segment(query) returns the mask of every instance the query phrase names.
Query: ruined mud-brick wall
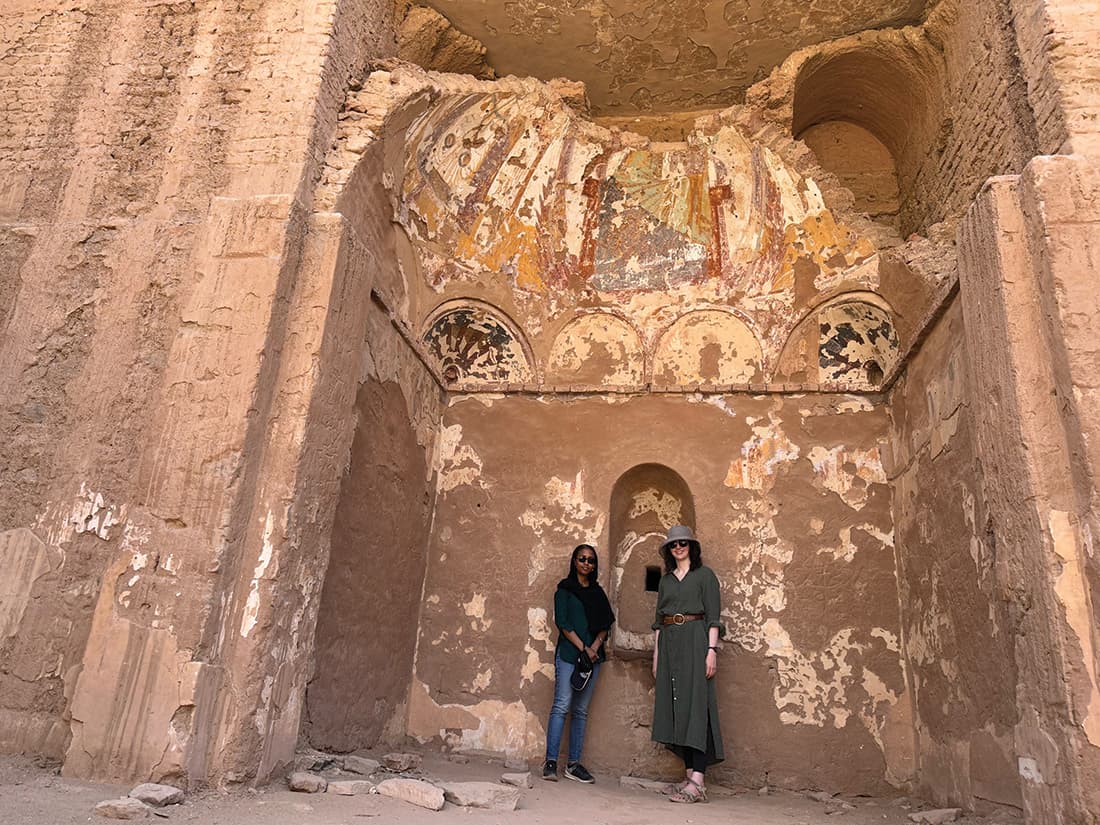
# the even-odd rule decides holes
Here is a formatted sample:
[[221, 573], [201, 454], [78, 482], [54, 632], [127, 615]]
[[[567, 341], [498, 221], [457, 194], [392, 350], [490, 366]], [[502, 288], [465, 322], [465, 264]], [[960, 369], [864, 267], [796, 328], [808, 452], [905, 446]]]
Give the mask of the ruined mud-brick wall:
[[889, 433], [886, 410], [859, 396], [585, 396], [581, 397], [458, 396], [446, 412], [439, 461], [439, 490], [409, 713], [409, 735], [452, 748], [541, 756], [553, 682], [553, 591], [577, 542], [594, 542], [600, 553], [601, 580], [618, 614], [613, 657], [601, 675], [586, 739], [586, 760], [603, 769], [647, 775], [672, 770], [673, 759], [648, 741], [653, 696], [649, 654], [656, 594], [646, 591], [646, 567], [660, 564], [657, 547], [669, 525], [694, 520], [709, 564], [722, 582], [723, 611], [728, 633], [719, 656], [719, 703], [728, 761], [718, 772], [734, 782], [870, 791], [905, 783], [912, 774], [912, 720], [900, 649], [889, 488], [879, 458]]
[[1100, 806], [1100, 673], [1097, 666], [1097, 597], [1100, 569], [1092, 544], [1097, 533], [1096, 484], [1098, 466], [1095, 320], [1100, 314], [1094, 276], [1100, 241], [1100, 172], [1094, 159], [1078, 156], [1035, 157], [1021, 175], [991, 180], [971, 210], [960, 232], [960, 279], [970, 377], [982, 402], [973, 408], [991, 528], [996, 538], [998, 582], [1013, 619], [1017, 717], [1014, 739], [1025, 813], [1034, 822], [1095, 822]]
[[338, 494], [327, 570], [315, 570], [316, 581], [323, 581], [310, 680], [307, 689], [301, 737], [315, 748], [348, 751], [403, 739], [406, 713], [436, 485], [433, 457], [446, 396], [441, 383], [408, 330], [401, 310], [408, 305], [407, 287], [400, 268], [392, 224], [392, 204], [384, 186], [385, 147], [378, 141], [356, 154], [356, 183], [333, 192], [323, 186], [317, 201], [341, 215], [352, 243], [349, 257], [358, 262], [362, 283], [369, 283], [371, 298], [358, 340], [362, 349], [361, 372], [343, 379], [357, 385], [354, 409], [342, 413], [354, 419], [354, 441]]
[[1028, 95], [1035, 118], [1041, 154], [1079, 154], [1096, 158], [1100, 153], [1100, 53], [1096, 47], [1100, 25], [1094, 6], [1072, 0], [1046, 0], [1042, 3], [1014, 0], [1009, 4], [1019, 46], [1020, 70], [1027, 78]]
[[404, 734], [407, 696], [410, 683], [435, 486], [432, 462], [444, 392], [379, 306], [372, 304], [367, 320], [367, 372], [359, 386], [354, 411], [356, 426], [349, 467], [341, 485], [332, 533], [330, 557], [324, 581], [315, 640], [315, 661], [308, 689], [303, 736], [315, 748], [347, 751], [400, 740]]
[[[390, 4], [261, 3], [24, 3], [0, 24], [5, 49], [0, 74], [6, 106], [0, 141], [0, 482], [0, 553], [11, 576], [0, 594], [0, 748], [62, 757], [74, 732], [67, 772], [124, 779], [187, 774], [193, 779], [252, 777], [274, 761], [297, 733], [296, 679], [302, 685], [306, 668], [295, 664], [311, 639], [311, 613], [292, 602], [311, 593], [285, 548], [314, 548], [337, 496], [324, 494], [325, 464], [336, 479], [347, 445], [309, 420], [328, 404], [348, 410], [317, 363], [338, 363], [350, 353], [321, 340], [333, 327], [324, 277], [296, 277], [298, 265], [320, 267], [330, 285], [349, 271], [322, 225], [302, 244], [320, 146], [327, 146], [348, 76], [360, 74], [367, 56], [391, 53]], [[320, 476], [313, 508], [287, 489], [313, 474]], [[317, 448], [306, 463], [293, 452], [304, 439]], [[282, 600], [274, 569], [292, 592]]]
[[746, 100], [766, 119], [776, 121], [800, 137], [807, 129], [838, 128], [851, 123], [867, 129], [884, 143], [897, 165], [900, 207], [897, 223], [904, 236], [943, 220], [957, 220], [988, 176], [1018, 171], [1039, 150], [1035, 122], [1029, 102], [1027, 79], [1020, 73], [1017, 38], [1008, 10], [999, 2], [966, 3], [946, 0], [935, 7], [921, 26], [865, 32], [800, 50], [789, 57], [769, 78], [750, 89]]
[[918, 787], [937, 800], [974, 807], [989, 802], [1020, 807], [1022, 803], [1014, 737], [1017, 716], [1014, 624], [1002, 592], [1003, 571], [998, 569], [997, 542], [987, 507], [974, 426], [974, 406], [985, 400], [975, 396], [969, 378], [960, 301], [954, 301], [894, 387], [891, 398], [892, 430], [886, 472], [892, 488], [904, 652], [910, 673], [917, 731]]

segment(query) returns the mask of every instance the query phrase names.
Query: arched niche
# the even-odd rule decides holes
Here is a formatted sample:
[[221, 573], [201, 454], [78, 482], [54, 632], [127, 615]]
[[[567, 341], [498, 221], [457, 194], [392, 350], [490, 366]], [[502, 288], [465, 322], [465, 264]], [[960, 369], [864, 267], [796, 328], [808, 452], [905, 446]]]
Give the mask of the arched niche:
[[518, 329], [503, 313], [486, 303], [464, 301], [445, 304], [438, 308], [428, 321], [422, 339], [429, 356], [434, 360], [445, 383], [459, 386], [487, 382], [526, 382], [534, 379], [533, 361], [527, 343]]
[[865, 127], [843, 120], [831, 120], [814, 124], [798, 135], [814, 153], [819, 165], [836, 176], [840, 183], [852, 193], [854, 208], [872, 218], [892, 223], [896, 220], [899, 207], [899, 196], [896, 164], [893, 156], [883, 142]]
[[678, 385], [705, 384], [743, 384], [763, 380], [763, 359], [761, 345], [753, 332], [745, 322], [730, 312], [710, 309], [690, 312], [677, 319], [662, 336], [656, 349], [652, 373], [654, 383]]
[[604, 386], [638, 385], [644, 381], [644, 353], [639, 335], [628, 322], [611, 314], [599, 312], [580, 316], [570, 321], [557, 335], [552, 346], [546, 369], [546, 381], [552, 384], [578, 384]]
[[[901, 198], [908, 191], [928, 153], [936, 145], [944, 112], [943, 96], [944, 74], [942, 58], [929, 44], [883, 36], [863, 39], [839, 50], [811, 57], [800, 68], [794, 88], [791, 130], [796, 138], [814, 138], [811, 128], [827, 126], [826, 131], [846, 130], [844, 124], [853, 125], [878, 140], [895, 162]], [[856, 164], [870, 162], [870, 156], [851, 158]], [[849, 137], [858, 136], [862, 144], [867, 141], [863, 134], [849, 131]], [[827, 158], [824, 167], [844, 178], [836, 168], [831, 168]], [[902, 227], [903, 233], [912, 227]]]
[[795, 328], [785, 344], [773, 379], [806, 383], [839, 383], [855, 389], [874, 390], [879, 388], [900, 357], [900, 349], [892, 312], [886, 302], [872, 293], [852, 293], [839, 296], [811, 310]]
[[614, 629], [614, 647], [619, 655], [652, 651], [652, 624], [656, 603], [656, 584], [663, 572], [660, 547], [669, 527], [678, 523], [695, 527], [694, 500], [686, 481], [671, 468], [657, 463], [646, 463], [634, 467], [623, 474], [613, 486], [610, 505], [611, 588], [617, 619]]

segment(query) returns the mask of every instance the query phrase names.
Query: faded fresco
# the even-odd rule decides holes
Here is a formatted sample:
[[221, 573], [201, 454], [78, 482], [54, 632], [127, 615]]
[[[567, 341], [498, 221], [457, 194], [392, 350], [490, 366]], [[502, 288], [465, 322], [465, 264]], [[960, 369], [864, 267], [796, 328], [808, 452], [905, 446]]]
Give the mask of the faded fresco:
[[[882, 379], [840, 341], [859, 338], [877, 351], [878, 370], [889, 371], [900, 347], [887, 297], [875, 294], [882, 284], [880, 249], [826, 206], [812, 166], [782, 138], [769, 145], [749, 138], [734, 117], [714, 116], [700, 120], [685, 143], [655, 143], [583, 121], [557, 99], [535, 86], [520, 95], [469, 82], [418, 113], [406, 112], [402, 95], [435, 82], [411, 70], [379, 78], [371, 91], [393, 99], [395, 139], [408, 147], [403, 165], [394, 171], [399, 198], [397, 218], [412, 251], [406, 274], [419, 292], [410, 305], [411, 325], [441, 302], [482, 302], [514, 318], [533, 355], [529, 376], [557, 385], [626, 386], [711, 384], [733, 388], [789, 379], [777, 369], [789, 338], [807, 315], [852, 295], [876, 295], [874, 318], [824, 319], [839, 326], [821, 346], [838, 362], [805, 372], [797, 382], [872, 389]], [[595, 354], [605, 364], [594, 372], [564, 350], [560, 330], [571, 325], [568, 347]], [[583, 317], [601, 310], [623, 342]], [[502, 371], [474, 371], [469, 380], [491, 383], [507, 380]]]

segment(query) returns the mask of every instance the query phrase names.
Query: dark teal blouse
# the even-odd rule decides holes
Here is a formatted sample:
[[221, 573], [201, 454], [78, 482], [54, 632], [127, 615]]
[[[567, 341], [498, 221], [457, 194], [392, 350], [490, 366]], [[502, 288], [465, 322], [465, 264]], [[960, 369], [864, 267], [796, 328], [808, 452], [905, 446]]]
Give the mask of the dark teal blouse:
[[[554, 604], [554, 621], [560, 631], [574, 631], [587, 647], [593, 643], [596, 634], [590, 630], [582, 603], [575, 595], [560, 588], [555, 591]], [[581, 651], [559, 631], [555, 654], [570, 664], [577, 664]], [[597, 661], [601, 662], [605, 660], [604, 644], [600, 645]]]

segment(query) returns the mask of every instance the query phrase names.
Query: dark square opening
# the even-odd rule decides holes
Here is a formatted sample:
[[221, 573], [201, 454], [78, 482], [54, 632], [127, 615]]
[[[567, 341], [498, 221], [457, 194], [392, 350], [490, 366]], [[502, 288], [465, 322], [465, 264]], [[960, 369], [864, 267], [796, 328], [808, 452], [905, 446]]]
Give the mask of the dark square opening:
[[645, 590], [648, 592], [657, 592], [661, 575], [661, 569], [657, 566], [647, 566], [645, 570]]

